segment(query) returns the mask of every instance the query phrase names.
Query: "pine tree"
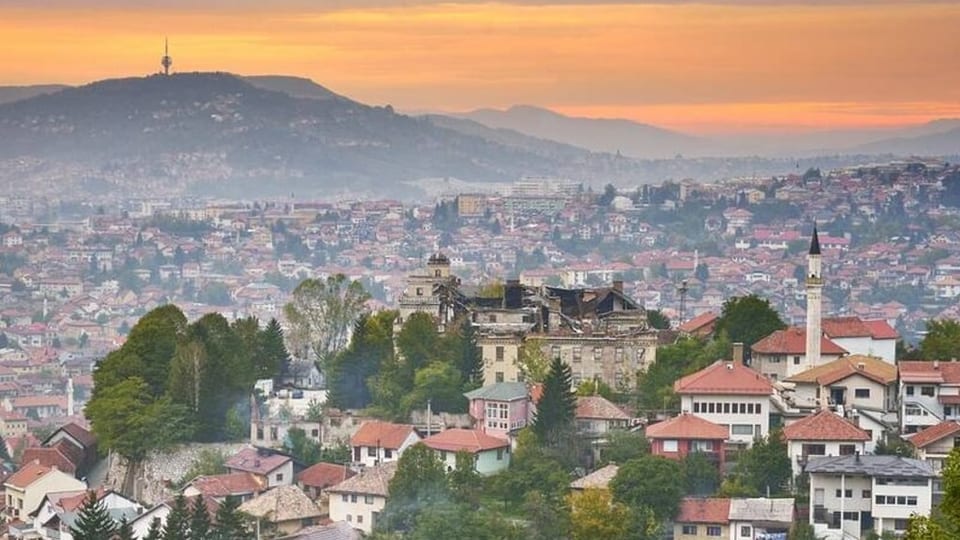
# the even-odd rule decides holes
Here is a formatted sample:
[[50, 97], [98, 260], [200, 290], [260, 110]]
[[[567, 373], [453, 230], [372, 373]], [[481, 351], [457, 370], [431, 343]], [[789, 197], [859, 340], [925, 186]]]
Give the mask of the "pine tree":
[[101, 540], [109, 538], [116, 530], [116, 525], [94, 491], [89, 491], [85, 499], [74, 527], [71, 527], [71, 534], [75, 540]]
[[552, 361], [550, 369], [544, 382], [542, 396], [537, 405], [537, 411], [532, 428], [542, 443], [552, 445], [560, 439], [560, 435], [572, 428], [576, 407], [576, 400], [572, 385], [572, 375], [570, 367], [558, 357]]
[[163, 536], [163, 532], [160, 518], [154, 518], [152, 521], [147, 533], [143, 540], [162, 540]]
[[190, 514], [190, 534], [192, 539], [197, 540], [203, 540], [207, 539], [210, 533], [211, 525], [207, 507], [202, 496], [198, 496], [194, 499]]
[[258, 356], [255, 360], [259, 378], [274, 378], [288, 373], [290, 360], [288, 352], [285, 346], [283, 331], [277, 319], [272, 318], [264, 329], [258, 333]]
[[121, 519], [118, 529], [116, 533], [115, 540], [136, 540], [133, 534], [133, 530], [130, 524], [125, 517]]
[[218, 509], [216, 516], [216, 524], [213, 526], [211, 538], [215, 540], [247, 540], [253, 538], [247, 529], [242, 517], [238, 511], [240, 503], [239, 499], [233, 496], [228, 496]]
[[175, 499], [172, 507], [167, 517], [162, 537], [163, 540], [184, 540], [189, 538], [189, 529], [190, 513], [187, 505], [187, 501], [183, 494], [179, 494]]
[[484, 377], [483, 368], [483, 360], [480, 348], [477, 342], [476, 330], [472, 323], [469, 319], [464, 319], [460, 326], [460, 332], [461, 348], [458, 366], [465, 386], [464, 390], [471, 390], [482, 385]]

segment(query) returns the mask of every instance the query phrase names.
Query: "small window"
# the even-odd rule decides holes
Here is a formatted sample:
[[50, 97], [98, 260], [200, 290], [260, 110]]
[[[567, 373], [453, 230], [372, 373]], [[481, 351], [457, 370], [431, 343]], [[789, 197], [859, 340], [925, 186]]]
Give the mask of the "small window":
[[352, 494], [350, 497], [351, 500], [349, 501], [352, 503], [357, 503], [358, 499], [358, 497], [356, 494]]
[[314, 438], [318, 438], [319, 436], [319, 429], [312, 429], [311, 432], [311, 436]]
[[862, 490], [862, 498], [867, 499], [871, 498], [871, 490]]
[[935, 394], [935, 387], [933, 386], [922, 386], [921, 389], [921, 395], [924, 396], [933, 397]]
[[275, 475], [275, 480], [278, 482], [282, 482], [284, 478], [284, 475], [281, 473], [279, 473]]
[[799, 356], [794, 356], [793, 362], [795, 366], [800, 364], [801, 357]]
[[504, 382], [504, 373], [502, 372], [496, 372], [495, 375], [495, 382]]
[[351, 514], [347, 514], [346, 517], [346, 521], [348, 522], [352, 522], [352, 516]]
[[504, 351], [504, 347], [502, 346], [497, 346], [495, 350], [495, 357], [497, 362], [503, 362], [505, 357]]
[[682, 534], [685, 535], [695, 536], [698, 534], [696, 525], [682, 525]]
[[752, 435], [754, 431], [752, 425], [746, 424], [733, 424], [730, 428], [731, 435]]
[[724, 414], [729, 414], [730, 412], [730, 403], [724, 403], [723, 406], [723, 410]]
[[907, 386], [906, 389], [906, 395], [909, 396], [913, 396], [914, 394], [914, 387], [912, 386]]
[[363, 516], [361, 515], [357, 515], [357, 522], [358, 524], [362, 524], [363, 522]]
[[384, 449], [384, 458], [387, 459], [391, 459], [392, 457], [392, 449]]
[[870, 396], [870, 389], [868, 388], [859, 388], [855, 389], [855, 397], [858, 398], [869, 398]]
[[497, 451], [497, 455], [496, 459], [500, 462], [503, 458], [504, 454], [503, 448], [498, 448]]
[[716, 537], [722, 536], [721, 535], [721, 527], [717, 526], [707, 526], [707, 536]]
[[749, 538], [751, 535], [751, 527], [749, 526], [741, 526], [740, 531], [740, 536], [745, 538]]
[[581, 361], [582, 349], [580, 346], [577, 346], [573, 348], [573, 362], [576, 363], [580, 363]]
[[372, 505], [374, 502], [374, 497], [371, 495], [366, 495], [365, 498], [365, 504], [370, 505]]
[[349, 502], [349, 495], [347, 494], [342, 494], [342, 502], [347, 503], [345, 502]]
[[678, 440], [663, 440], [663, 452], [678, 452]]
[[374, 447], [368, 447], [367, 454], [370, 457], [376, 457], [377, 455], [377, 449]]
[[699, 413], [700, 411], [700, 403], [696, 402], [694, 402], [693, 405], [693, 412], [695, 413]]

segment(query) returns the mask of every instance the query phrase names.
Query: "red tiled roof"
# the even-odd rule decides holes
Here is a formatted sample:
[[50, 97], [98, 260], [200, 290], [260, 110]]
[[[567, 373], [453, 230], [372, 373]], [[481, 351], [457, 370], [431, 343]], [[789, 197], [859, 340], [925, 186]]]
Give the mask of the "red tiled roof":
[[918, 448], [923, 448], [946, 437], [953, 435], [960, 432], [960, 422], [954, 421], [945, 421], [925, 429], [907, 437], [908, 441]]
[[822, 410], [814, 414], [801, 419], [783, 428], [783, 435], [786, 440], [821, 441], [870, 441], [870, 436], [863, 430], [847, 420], [828, 410]]
[[770, 382], [764, 376], [737, 362], [723, 361], [718, 361], [699, 371], [684, 377], [675, 382], [674, 389], [678, 394], [708, 394], [767, 395], [772, 394], [773, 388]]
[[320, 462], [302, 471], [297, 478], [299, 483], [305, 486], [313, 487], [321, 489], [334, 485], [347, 479], [355, 475], [357, 473], [342, 465]]
[[689, 413], [683, 413], [676, 417], [647, 426], [645, 430], [646, 437], [653, 439], [683, 439], [706, 440], [725, 440], [728, 436], [728, 430], [722, 426], [711, 422]]
[[60, 448], [52, 447], [37, 447], [24, 450], [22, 460], [25, 463], [34, 462], [47, 467], [55, 467], [69, 474], [76, 474], [77, 464], [72, 462], [70, 458], [63, 453]]
[[873, 338], [877, 340], [896, 339], [900, 337], [896, 330], [883, 320], [868, 320], [863, 321], [870, 331]]
[[695, 317], [681, 324], [678, 328], [681, 332], [692, 333], [705, 328], [713, 324], [718, 318], [718, 314], [711, 312], [706, 312]]
[[[62, 497], [58, 500], [56, 504], [65, 511], [72, 512], [81, 507], [84, 503], [88, 495], [88, 491], [84, 490], [80, 490], [75, 494]], [[102, 499], [108, 492], [104, 491], [103, 487], [95, 489], [95, 494], [98, 501]]]
[[494, 437], [477, 430], [455, 428], [446, 430], [423, 440], [423, 443], [434, 450], [451, 451], [451, 452], [464, 451], [475, 453], [509, 446], [509, 442], [505, 439]]
[[618, 407], [606, 399], [601, 396], [584, 396], [577, 398], [577, 405], [575, 417], [581, 419], [629, 420], [630, 416]]
[[24, 465], [16, 472], [7, 479], [5, 483], [21, 489], [28, 487], [32, 483], [52, 470], [51, 467], [39, 464], [35, 462], [29, 462]]
[[[762, 354], [806, 354], [806, 329], [802, 328], [793, 327], [776, 331], [757, 342], [751, 348], [754, 352]], [[841, 355], [848, 352], [825, 336], [821, 336], [821, 354], [834, 355]]]
[[855, 317], [845, 317], [823, 318], [821, 324], [823, 333], [833, 338], [872, 337], [872, 333], [860, 318]]
[[730, 499], [718, 498], [684, 498], [681, 503], [679, 512], [675, 522], [682, 523], [725, 524], [729, 522]]
[[201, 476], [191, 481], [190, 485], [205, 496], [218, 498], [233, 495], [238, 495], [256, 493], [264, 489], [264, 485], [254, 474], [246, 472], [205, 476]]
[[938, 362], [932, 361], [900, 361], [898, 365], [901, 380], [905, 382], [918, 382], [941, 383], [960, 384], [960, 363], [951, 361], [949, 362], [942, 361]]
[[953, 405], [960, 404], [960, 395], [946, 395], [940, 394], [938, 397], [938, 401], [942, 404], [948, 404]]
[[413, 425], [391, 423], [378, 421], [370, 421], [364, 423], [351, 439], [351, 446], [379, 447], [389, 449], [399, 449], [403, 443], [414, 430]]

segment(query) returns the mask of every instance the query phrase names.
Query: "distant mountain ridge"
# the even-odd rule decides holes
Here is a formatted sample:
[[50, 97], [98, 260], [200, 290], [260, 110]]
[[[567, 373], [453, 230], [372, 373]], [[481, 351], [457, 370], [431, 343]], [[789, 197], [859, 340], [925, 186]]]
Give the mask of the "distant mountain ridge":
[[[366, 106], [338, 95], [308, 81], [289, 78], [252, 78], [252, 82], [285, 91], [269, 90], [252, 85], [251, 80], [224, 73], [187, 73], [171, 75], [108, 80], [0, 105], [0, 159], [39, 159], [45, 168], [64, 167], [82, 172], [58, 181], [67, 183], [54, 189], [116, 193], [229, 193], [367, 191], [381, 195], [403, 193], [402, 181], [434, 177], [457, 177], [477, 181], [511, 181], [528, 174], [581, 178], [605, 176], [618, 181], [635, 174], [635, 164], [552, 143], [538, 149], [533, 144], [519, 145], [449, 129], [429, 120], [397, 114], [390, 108]], [[42, 181], [49, 169], [23, 171], [5, 180], [15, 186]], [[295, 98], [287, 92], [297, 92], [310, 98]]]
[[620, 153], [631, 157], [656, 159], [673, 157], [679, 154], [700, 154], [708, 143], [700, 138], [655, 126], [624, 119], [583, 118], [563, 115], [548, 109], [527, 105], [517, 105], [505, 110], [493, 109], [480, 109], [455, 116], [472, 120], [493, 128], [507, 129], [544, 139], [553, 140], [597, 152]]
[[51, 84], [46, 85], [14, 86], [0, 86], [0, 104], [13, 102], [31, 98], [38, 95], [53, 93], [69, 87], [67, 85]]

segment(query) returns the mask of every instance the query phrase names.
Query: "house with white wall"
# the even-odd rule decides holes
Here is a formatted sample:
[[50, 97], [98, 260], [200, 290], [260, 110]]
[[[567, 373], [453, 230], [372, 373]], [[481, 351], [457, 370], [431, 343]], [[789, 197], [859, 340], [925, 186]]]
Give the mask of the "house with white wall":
[[870, 440], [870, 435], [851, 422], [828, 410], [825, 409], [787, 425], [783, 430], [783, 435], [791, 461], [794, 477], [801, 475], [805, 464], [813, 457], [866, 454], [865, 444]]
[[248, 447], [241, 450], [226, 460], [225, 466], [229, 473], [249, 473], [254, 475], [260, 482], [268, 488], [284, 485], [292, 485], [294, 481], [294, 466], [292, 458], [284, 454], [274, 452], [268, 449]]
[[912, 514], [929, 515], [932, 509], [933, 484], [936, 474], [930, 464], [916, 459], [885, 455], [854, 455], [811, 458], [805, 467], [809, 477], [810, 506], [808, 520], [814, 526], [816, 537], [828, 540], [847, 540], [851, 538], [863, 538], [870, 529], [880, 534], [889, 531], [899, 535], [903, 533]]
[[411, 424], [397, 424], [379, 421], [368, 421], [361, 425], [360, 429], [351, 437], [352, 457], [354, 463], [369, 467], [397, 460], [406, 449], [422, 439]]
[[960, 420], [960, 363], [953, 361], [948, 362], [938, 361], [904, 361], [898, 363], [900, 385], [899, 389], [901, 432], [908, 435], [936, 425], [946, 420]]
[[87, 488], [86, 483], [54, 467], [45, 466], [35, 462], [31, 462], [24, 465], [4, 482], [6, 519], [8, 523], [14, 521], [29, 522], [28, 516], [37, 509], [44, 497], [50, 493], [74, 491], [81, 491]]
[[385, 506], [389, 495], [389, 484], [397, 469], [397, 461], [392, 461], [365, 468], [355, 475], [327, 489], [329, 497], [329, 517], [331, 521], [345, 521], [355, 528], [369, 535], [376, 525], [377, 518]]
[[833, 361], [847, 354], [847, 350], [825, 336], [821, 336], [819, 358], [807, 358], [807, 341], [805, 328], [792, 327], [775, 331], [754, 344], [751, 348], [752, 355], [751, 362], [751, 367], [771, 380], [775, 381], [785, 379], [814, 366]]
[[894, 364], [896, 360], [896, 344], [899, 334], [884, 320], [863, 320], [858, 317], [835, 317], [823, 319], [821, 323], [822, 331], [828, 338], [851, 354], [878, 357], [890, 364]]
[[475, 470], [482, 475], [490, 475], [506, 470], [509, 466], [511, 454], [510, 443], [505, 439], [488, 435], [479, 430], [453, 428], [438, 433], [423, 440], [423, 444], [435, 451], [448, 471], [456, 468], [456, 453], [461, 452], [466, 452], [473, 456]]
[[755, 439], [768, 436], [770, 429], [771, 397], [773, 393], [773, 387], [768, 379], [759, 373], [737, 362], [718, 361], [701, 370], [675, 381], [674, 389], [681, 399], [681, 412], [690, 413], [710, 422], [729, 428], [728, 443], [740, 446], [750, 446]]

